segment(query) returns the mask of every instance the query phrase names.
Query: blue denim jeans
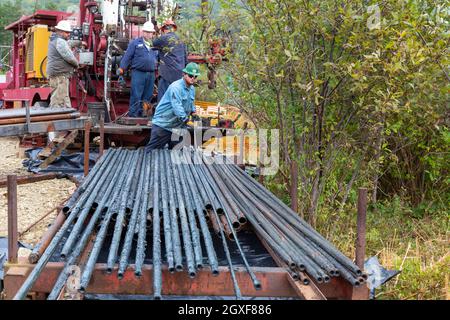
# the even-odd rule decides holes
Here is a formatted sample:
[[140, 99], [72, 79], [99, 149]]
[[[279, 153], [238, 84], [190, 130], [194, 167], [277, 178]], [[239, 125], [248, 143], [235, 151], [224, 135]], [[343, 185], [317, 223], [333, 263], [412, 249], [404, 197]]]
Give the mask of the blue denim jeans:
[[129, 110], [128, 115], [130, 117], [143, 117], [143, 102], [150, 102], [153, 93], [155, 78], [155, 72], [142, 72], [137, 70], [133, 70], [131, 77], [131, 93]]

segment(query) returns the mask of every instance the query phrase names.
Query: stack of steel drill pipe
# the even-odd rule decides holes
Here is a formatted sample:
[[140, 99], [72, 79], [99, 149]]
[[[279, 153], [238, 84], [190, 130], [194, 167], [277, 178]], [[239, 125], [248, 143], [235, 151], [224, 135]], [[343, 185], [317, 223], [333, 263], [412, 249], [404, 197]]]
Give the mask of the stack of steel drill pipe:
[[[196, 214], [198, 219], [203, 237], [207, 254], [210, 267], [213, 275], [218, 275], [218, 264], [216, 255], [212, 241], [211, 235], [208, 228], [203, 208], [201, 204], [201, 194], [199, 186], [195, 184], [193, 174], [192, 176], [191, 166], [184, 164], [180, 164], [185, 168], [183, 170], [188, 187], [188, 192], [190, 192], [192, 196], [194, 208]], [[185, 160], [184, 156], [182, 160]]]
[[[80, 292], [84, 293], [90, 281], [98, 256], [103, 245], [113, 212], [112, 208], [105, 207], [106, 211], [101, 223], [101, 227], [96, 237], [91, 251], [81, 276], [80, 285]], [[132, 152], [122, 152], [125, 156], [124, 160], [114, 169], [114, 176], [110, 183], [110, 188], [107, 189], [106, 193], [113, 192], [111, 197], [107, 197], [110, 199], [116, 199], [121, 191], [124, 184], [128, 173], [126, 169], [128, 162], [131, 158]], [[108, 201], [106, 198], [104, 202]]]
[[310, 226], [305, 223], [298, 223], [302, 220], [293, 218], [298, 217], [287, 210], [285, 206], [280, 204], [277, 199], [266, 190], [260, 186], [256, 186], [256, 182], [234, 166], [226, 165], [229, 170], [228, 174], [232, 171], [232, 176], [236, 184], [242, 183], [240, 190], [245, 193], [248, 200], [254, 203], [257, 208], [259, 204], [260, 213], [262, 213], [286, 235], [290, 237], [290, 241], [296, 244], [297, 250], [299, 254], [305, 262], [305, 266], [309, 273], [319, 282], [327, 282], [331, 280], [329, 276], [336, 276], [344, 274], [346, 279], [355, 285], [358, 280], [356, 271], [352, 278], [345, 268], [339, 261], [347, 261], [346, 268], [355, 271], [356, 266], [347, 258], [340, 253], [336, 255], [336, 250], [323, 238], [316, 233]]
[[202, 248], [200, 242], [200, 236], [195, 217], [192, 195], [187, 186], [187, 184], [184, 170], [186, 169], [181, 163], [180, 155], [176, 152], [172, 152], [172, 156], [176, 158], [174, 166], [178, 172], [178, 175], [180, 183], [182, 194], [185, 200], [185, 205], [189, 224], [189, 228], [191, 232], [191, 236], [193, 247], [195, 260], [197, 269], [201, 269], [203, 266], [203, 257]]
[[102, 162], [98, 162], [92, 170], [94, 176], [95, 172], [95, 178], [90, 179], [86, 179], [82, 185], [87, 187], [85, 191], [77, 201], [74, 209], [68, 211], [68, 217], [55, 235], [50, 243], [31, 272], [14, 297], [13, 300], [23, 300], [28, 292], [36, 281], [49, 260], [56, 250], [59, 243], [62, 239], [64, 235], [76, 218], [79, 210], [87, 198], [87, 195], [96, 190], [101, 186], [97, 182], [102, 175], [106, 168], [106, 166], [102, 166]]
[[117, 178], [119, 171], [111, 171], [107, 173], [108, 177], [107, 176], [108, 185], [99, 204], [89, 221], [74, 249], [67, 260], [64, 267], [59, 276], [49, 296], [48, 295], [48, 300], [53, 300], [57, 299], [67, 280], [70, 275], [72, 265], [75, 265], [81, 254], [87, 244], [90, 237], [93, 232], [98, 220], [105, 208], [104, 205], [108, 202], [113, 191], [114, 187], [117, 182], [114, 178]]
[[146, 167], [147, 159], [147, 155], [144, 153], [143, 155], [137, 171], [139, 178], [135, 188], [130, 191], [130, 198], [133, 198], [134, 202], [135, 203], [129, 202], [128, 205], [129, 206], [133, 205], [132, 210], [131, 216], [129, 221], [121, 254], [119, 262], [118, 277], [121, 280], [125, 271], [128, 266], [128, 262], [133, 242], [133, 238], [135, 235], [135, 230], [139, 217], [140, 209], [142, 205], [141, 199], [144, 194], [144, 188], [146, 175], [147, 165]]
[[[84, 225], [85, 220], [90, 212], [91, 208], [95, 209], [98, 207], [100, 198], [98, 197], [99, 193], [97, 192], [92, 192], [90, 195], [83, 208], [77, 217], [77, 220], [66, 241], [60, 254], [63, 259], [69, 254], [74, 244]], [[100, 180], [100, 191], [103, 195], [107, 184], [109, 175], [104, 175]], [[125, 159], [126, 154], [122, 152], [119, 156], [118, 163], [122, 163]]]
[[196, 273], [195, 266], [196, 261], [195, 258], [194, 246], [192, 242], [192, 239], [186, 212], [185, 202], [183, 198], [183, 195], [179, 181], [180, 181], [180, 176], [175, 164], [172, 163], [172, 161], [169, 161], [170, 166], [170, 170], [172, 174], [176, 197], [178, 201], [178, 210], [180, 217], [182, 233], [183, 241], [186, 257], [186, 261], [188, 269], [188, 273], [190, 277], [195, 277]]
[[353, 262], [334, 247], [316, 231], [280, 200], [273, 195], [256, 181], [250, 177], [244, 172], [239, 172], [238, 169], [232, 168], [244, 178], [248, 180], [254, 188], [251, 190], [260, 195], [259, 198], [265, 200], [281, 217], [287, 221], [307, 238], [315, 243], [336, 260], [358, 276], [362, 275], [361, 271]]
[[125, 218], [125, 214], [130, 211], [130, 208], [127, 208], [127, 200], [132, 182], [132, 179], [135, 174], [135, 171], [137, 167], [138, 160], [142, 160], [143, 151], [142, 149], [137, 152], [133, 153], [132, 155], [129, 172], [130, 172], [127, 178], [124, 189], [123, 189], [120, 200], [120, 204], [117, 217], [115, 223], [114, 232], [113, 237], [111, 241], [110, 249], [107, 261], [107, 272], [111, 273], [114, 267], [118, 253], [119, 245], [122, 234], [123, 227]]
[[[261, 289], [261, 285], [260, 281], [256, 277], [256, 276], [251, 268], [243, 251], [240, 244], [235, 231], [232, 226], [233, 226], [232, 222], [229, 216], [225, 210], [223, 213], [232, 232], [237, 247], [247, 272], [251, 279], [254, 287], [257, 291]], [[220, 183], [221, 180], [213, 164], [208, 166], [206, 166], [204, 171], [210, 178], [209, 182], [214, 185], [216, 189], [220, 188], [223, 184]], [[223, 197], [219, 196], [219, 200], [223, 205], [226, 200]], [[231, 195], [228, 191], [226, 196], [229, 196], [231, 201]], [[238, 210], [236, 205], [232, 207], [234, 210]], [[216, 181], [213, 179], [219, 179]], [[217, 185], [216, 182], [219, 182]], [[201, 158], [204, 159], [206, 158]]]
[[[288, 224], [281, 222], [280, 220], [272, 210], [269, 210], [265, 207], [259, 201], [252, 197], [249, 191], [243, 186], [240, 188], [248, 200], [252, 201], [254, 204], [266, 218], [283, 234], [287, 236], [294, 245], [301, 258], [300, 259], [301, 263], [305, 268], [319, 283], [324, 282], [329, 282], [330, 278], [323, 270], [330, 274], [334, 274], [334, 266], [329, 261], [324, 258], [318, 250], [315, 250], [293, 231]], [[236, 180], [235, 183], [239, 183], [239, 179], [235, 176]]]

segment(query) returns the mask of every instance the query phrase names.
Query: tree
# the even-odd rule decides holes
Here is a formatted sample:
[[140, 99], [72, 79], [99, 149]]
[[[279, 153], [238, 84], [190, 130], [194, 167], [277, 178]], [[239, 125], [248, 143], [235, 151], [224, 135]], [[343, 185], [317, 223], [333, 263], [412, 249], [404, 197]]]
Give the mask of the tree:
[[[446, 93], [449, 81], [447, 72], [449, 43], [448, 24], [439, 17], [444, 6], [437, 7], [432, 0], [403, 1], [387, 0], [373, 6], [360, 1], [314, 0], [255, 0], [243, 1], [223, 0], [222, 5], [230, 27], [239, 25], [241, 31], [235, 34], [234, 52], [225, 68], [234, 78], [233, 92], [223, 84], [225, 95], [251, 117], [259, 128], [276, 128], [280, 130], [281, 170], [272, 180], [280, 182], [281, 187], [299, 192], [300, 210], [314, 226], [320, 204], [328, 204], [342, 208], [352, 193], [356, 184], [370, 187], [375, 201], [378, 189], [390, 194], [404, 192], [411, 201], [416, 204], [434, 187], [448, 188], [448, 182], [444, 179], [449, 164], [444, 160], [448, 146], [448, 117], [446, 121]], [[293, 185], [293, 168], [298, 168], [299, 184]], [[387, 186], [383, 177], [388, 177], [393, 186]]]

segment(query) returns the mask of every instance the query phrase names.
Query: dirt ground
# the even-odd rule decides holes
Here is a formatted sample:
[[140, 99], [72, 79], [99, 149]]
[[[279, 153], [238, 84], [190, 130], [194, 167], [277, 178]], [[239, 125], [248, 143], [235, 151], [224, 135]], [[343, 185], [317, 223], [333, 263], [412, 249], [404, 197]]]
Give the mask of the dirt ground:
[[[67, 179], [54, 179], [52, 180], [42, 181], [18, 186], [18, 228], [19, 234], [51, 210], [60, 204], [72, 194], [76, 187], [74, 183]], [[4, 178], [7, 174], [15, 174], [20, 175], [33, 174], [26, 171], [22, 164], [23, 159], [18, 158], [19, 144], [18, 138], [8, 138], [0, 137], [0, 178]], [[57, 214], [55, 210], [35, 226], [25, 233], [20, 236], [18, 240], [31, 245], [35, 245], [39, 240], [53, 220]], [[6, 187], [0, 189], [0, 237], [7, 236], [7, 192]]]

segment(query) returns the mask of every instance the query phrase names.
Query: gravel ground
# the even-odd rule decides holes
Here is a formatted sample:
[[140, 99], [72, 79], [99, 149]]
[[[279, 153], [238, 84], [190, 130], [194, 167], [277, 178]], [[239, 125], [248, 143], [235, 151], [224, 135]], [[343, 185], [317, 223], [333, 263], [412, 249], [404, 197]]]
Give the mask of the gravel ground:
[[[23, 232], [27, 228], [51, 210], [60, 204], [72, 194], [76, 188], [75, 184], [67, 179], [54, 179], [52, 180], [42, 181], [18, 186], [18, 227], [19, 233]], [[19, 141], [17, 138], [0, 138], [0, 178], [8, 174], [15, 174], [20, 175], [31, 174], [22, 167], [22, 163], [23, 159], [17, 158]], [[37, 243], [57, 214], [56, 209], [53, 212], [31, 229], [19, 237], [19, 241], [32, 245]], [[0, 188], [0, 236], [7, 236], [7, 192], [6, 188]]]

